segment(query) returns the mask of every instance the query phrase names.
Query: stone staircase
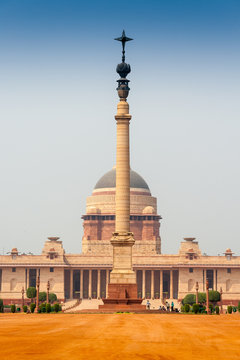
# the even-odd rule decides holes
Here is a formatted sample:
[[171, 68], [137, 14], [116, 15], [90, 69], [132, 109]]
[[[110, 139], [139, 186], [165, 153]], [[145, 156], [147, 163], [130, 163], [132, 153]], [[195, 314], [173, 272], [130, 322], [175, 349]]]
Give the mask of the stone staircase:
[[66, 312], [70, 311], [79, 305], [81, 301], [80, 299], [75, 299], [71, 300], [68, 300], [60, 306], [62, 306], [62, 311]]
[[80, 303], [72, 308], [68, 308], [65, 312], [69, 312], [73, 313], [78, 312], [85, 310], [98, 310], [99, 306], [99, 305], [103, 305], [103, 301], [102, 300], [94, 299], [89, 300], [87, 299], [82, 299]]

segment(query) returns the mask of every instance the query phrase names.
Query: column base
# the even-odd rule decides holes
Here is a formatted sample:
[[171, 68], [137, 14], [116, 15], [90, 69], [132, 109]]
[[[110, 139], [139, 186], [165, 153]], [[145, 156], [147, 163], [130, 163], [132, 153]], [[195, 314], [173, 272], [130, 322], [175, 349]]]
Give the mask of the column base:
[[142, 299], [137, 298], [137, 284], [123, 284], [117, 283], [119, 284], [108, 284], [108, 292], [109, 296], [105, 299], [102, 299], [104, 304], [99, 306], [99, 310], [125, 311], [145, 310], [147, 306], [141, 305]]

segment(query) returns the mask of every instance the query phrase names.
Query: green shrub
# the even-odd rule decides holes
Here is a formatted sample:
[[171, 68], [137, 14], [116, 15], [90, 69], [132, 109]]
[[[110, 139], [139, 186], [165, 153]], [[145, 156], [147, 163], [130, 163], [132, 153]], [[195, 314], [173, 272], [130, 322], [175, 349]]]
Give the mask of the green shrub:
[[228, 306], [227, 309], [227, 311], [230, 315], [232, 312], [232, 306]]
[[218, 314], [220, 314], [219, 307], [220, 306], [216, 306], [215, 309], [216, 314], [220, 315]]
[[191, 305], [195, 303], [196, 301], [196, 295], [194, 294], [187, 294], [184, 298], [182, 302], [183, 302], [183, 305], [187, 304]]
[[213, 304], [209, 304], [209, 309], [212, 314], [214, 310], [214, 308]]
[[4, 312], [4, 308], [3, 301], [4, 300], [0, 299], [0, 313], [3, 313]]
[[185, 304], [184, 307], [184, 312], [188, 313], [190, 311], [190, 307], [189, 304]]
[[238, 306], [238, 310], [240, 313], [240, 302], [239, 300]]
[[51, 305], [51, 312], [52, 312], [56, 311], [54, 309], [54, 305]]
[[42, 313], [45, 313], [46, 311], [46, 303], [42, 303], [39, 307]]
[[34, 287], [29, 287], [27, 290], [26, 294], [28, 298], [32, 299], [36, 297], [36, 288]]
[[11, 312], [14, 313], [16, 312], [16, 306], [17, 305], [13, 304], [11, 306]]
[[220, 293], [218, 291], [210, 290], [209, 293], [209, 301], [215, 303], [219, 301], [220, 301]]
[[26, 314], [27, 310], [27, 305], [24, 305], [23, 308], [23, 310]]
[[59, 304], [57, 303], [55, 304], [54, 305], [54, 310], [55, 312], [59, 312]]
[[233, 312], [236, 313], [237, 309], [237, 307], [235, 306], [233, 306]]
[[199, 304], [199, 313], [204, 313], [205, 309], [206, 311], [206, 306], [202, 305], [203, 304]]
[[41, 302], [45, 302], [47, 297], [47, 293], [45, 292], [39, 292], [39, 301]]
[[196, 315], [199, 311], [199, 307], [200, 308], [199, 304], [193, 304], [192, 309], [192, 310]]
[[49, 293], [49, 302], [52, 303], [56, 301], [57, 301], [57, 297], [55, 293]]
[[51, 307], [50, 303], [47, 303], [46, 306], [46, 312], [49, 313], [51, 312]]
[[36, 306], [36, 304], [35, 303], [31, 303], [30, 305], [30, 309], [31, 313], [34, 313]]

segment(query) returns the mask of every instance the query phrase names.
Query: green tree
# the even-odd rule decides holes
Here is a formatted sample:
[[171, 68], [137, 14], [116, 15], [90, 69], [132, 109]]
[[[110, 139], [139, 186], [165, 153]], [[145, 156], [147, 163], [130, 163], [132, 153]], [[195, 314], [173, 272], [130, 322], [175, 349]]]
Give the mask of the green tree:
[[39, 292], [39, 301], [41, 302], [45, 302], [47, 297], [47, 293], [45, 292]]
[[199, 303], [204, 304], [202, 303], [206, 303], [206, 293], [202, 292], [199, 292], [198, 297], [198, 299]]
[[215, 303], [219, 301], [220, 301], [220, 293], [218, 291], [210, 290], [209, 293], [209, 301]]
[[52, 303], [56, 301], [57, 301], [57, 297], [55, 293], [49, 293], [49, 302]]
[[36, 296], [36, 288], [34, 287], [29, 287], [27, 290], [26, 294], [29, 299], [31, 299], [31, 302], [33, 302], [33, 300]]
[[194, 294], [188, 294], [184, 297], [183, 302], [184, 306], [186, 304], [193, 305], [196, 301], [196, 295]]

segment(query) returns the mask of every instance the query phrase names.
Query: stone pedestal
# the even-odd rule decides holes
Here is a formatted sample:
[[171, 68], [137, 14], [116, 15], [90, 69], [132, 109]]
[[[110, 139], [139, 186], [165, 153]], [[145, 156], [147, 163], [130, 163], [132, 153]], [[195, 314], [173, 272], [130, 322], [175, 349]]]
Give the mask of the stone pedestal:
[[119, 284], [109, 284], [108, 291], [108, 298], [103, 299], [104, 305], [100, 305], [99, 308], [100, 310], [123, 311], [141, 311], [146, 310], [146, 306], [142, 305], [141, 306], [142, 300], [137, 298], [137, 284], [130, 284], [122, 283], [124, 284], [117, 283]]

